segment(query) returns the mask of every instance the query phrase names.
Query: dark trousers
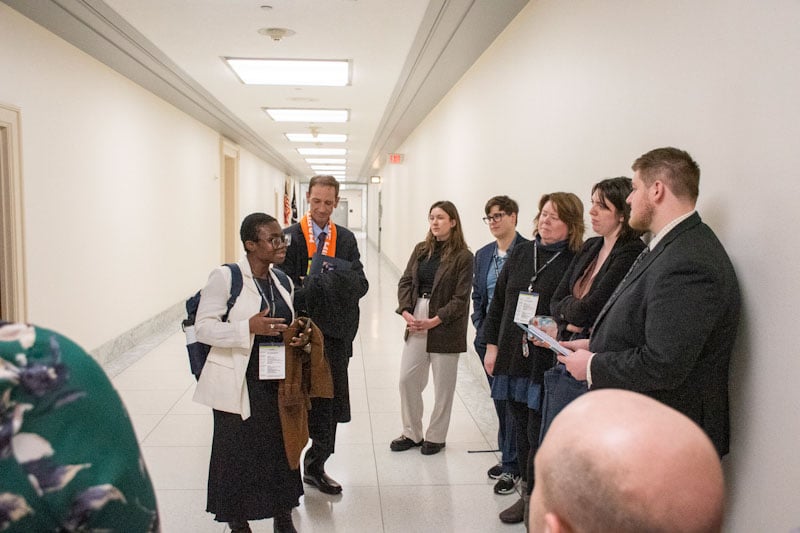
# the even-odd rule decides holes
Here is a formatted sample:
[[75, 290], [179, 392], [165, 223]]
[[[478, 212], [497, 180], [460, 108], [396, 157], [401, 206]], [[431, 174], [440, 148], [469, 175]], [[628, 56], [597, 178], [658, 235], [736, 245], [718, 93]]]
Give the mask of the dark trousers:
[[517, 433], [517, 453], [519, 469], [523, 479], [527, 484], [527, 492], [530, 496], [533, 489], [534, 481], [534, 458], [539, 446], [539, 433], [542, 419], [540, 411], [531, 409], [525, 403], [510, 401], [508, 403], [513, 416]]
[[[494, 399], [494, 404], [498, 419], [498, 447], [501, 452], [501, 459], [503, 472], [518, 475], [520, 474], [517, 458], [517, 440], [514, 420], [507, 400], [500, 400]], [[476, 341], [474, 346], [483, 366], [486, 350], [486, 344], [480, 344]], [[487, 374], [484, 369], [490, 388], [493, 381], [493, 377]]]
[[324, 336], [324, 352], [331, 369], [334, 392], [334, 398], [312, 398], [308, 419], [309, 436], [312, 441], [312, 445], [307, 451], [304, 458], [304, 468], [306, 472], [321, 473], [324, 469], [325, 463], [335, 450], [336, 429], [338, 423], [349, 422], [351, 418], [350, 409], [348, 371], [349, 361], [352, 354], [352, 342], [326, 336]]

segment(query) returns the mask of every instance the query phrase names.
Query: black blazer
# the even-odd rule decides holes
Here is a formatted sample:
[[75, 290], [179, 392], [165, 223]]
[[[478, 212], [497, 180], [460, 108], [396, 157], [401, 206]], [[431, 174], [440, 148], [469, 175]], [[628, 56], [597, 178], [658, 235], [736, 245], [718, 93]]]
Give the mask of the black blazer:
[[349, 269], [341, 268], [331, 272], [326, 272], [316, 275], [306, 276], [308, 265], [308, 250], [301, 226], [298, 222], [284, 229], [283, 233], [291, 236], [291, 244], [288, 248], [285, 262], [279, 267], [295, 282], [295, 309], [298, 315], [311, 317], [326, 337], [342, 339], [350, 343], [355, 338], [359, 323], [359, 299], [365, 295], [369, 286], [364, 271], [354, 234], [345, 227], [336, 225], [336, 258], [349, 262]]
[[695, 213], [672, 229], [643, 260], [621, 285], [620, 290], [601, 312], [595, 324], [590, 342], [590, 350], [596, 353], [591, 363], [592, 388], [621, 388], [644, 393], [684, 413], [706, 431], [721, 457], [729, 450], [728, 378], [730, 356], [736, 336], [740, 310], [740, 295], [737, 279], [729, 257], [711, 229]]
[[601, 310], [642, 250], [645, 246], [642, 240], [636, 237], [623, 241], [618, 240], [598, 272], [587, 294], [582, 299], [575, 298], [572, 293], [574, 285], [583, 274], [588, 266], [598, 255], [603, 245], [603, 237], [589, 238], [570, 264], [551, 300], [551, 313], [558, 323], [559, 333], [559, 340], [569, 340], [573, 335], [565, 330], [568, 323], [585, 329], [585, 334], [579, 334], [574, 338], [588, 338], [590, 329]]

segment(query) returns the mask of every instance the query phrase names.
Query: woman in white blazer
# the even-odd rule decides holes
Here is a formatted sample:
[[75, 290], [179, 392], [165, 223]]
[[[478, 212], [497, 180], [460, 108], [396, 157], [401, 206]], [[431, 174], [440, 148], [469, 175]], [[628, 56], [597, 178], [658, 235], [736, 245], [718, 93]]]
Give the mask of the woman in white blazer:
[[278, 223], [272, 216], [256, 212], [244, 218], [240, 233], [247, 256], [238, 263], [242, 274], [243, 287], [225, 322], [221, 319], [226, 313], [232, 278], [231, 270], [225, 266], [214, 269], [202, 291], [196, 319], [197, 340], [212, 346], [197, 385], [194, 400], [213, 408], [214, 428], [208, 486], [207, 511], [215, 514], [216, 521], [227, 522], [233, 532], [250, 532], [248, 521], [274, 517], [274, 531], [295, 532], [290, 511], [298, 505], [303, 489], [299, 469], [291, 470], [286, 458], [277, 401], [279, 379], [259, 379], [259, 360], [280, 352], [284, 333], [294, 318], [292, 281], [272, 265], [282, 263], [286, 254], [286, 242]]

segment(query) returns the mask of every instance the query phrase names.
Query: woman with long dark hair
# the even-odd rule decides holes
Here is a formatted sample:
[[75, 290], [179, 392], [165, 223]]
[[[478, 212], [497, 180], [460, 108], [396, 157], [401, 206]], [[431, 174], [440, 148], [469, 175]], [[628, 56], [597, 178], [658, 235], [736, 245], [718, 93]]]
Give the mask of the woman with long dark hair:
[[[429, 229], [425, 240], [416, 245], [398, 285], [398, 312], [406, 320], [405, 345], [402, 356], [400, 375], [401, 414], [403, 425], [403, 434], [392, 442], [390, 448], [394, 451], [403, 451], [421, 445], [421, 453], [427, 455], [438, 453], [445, 447], [455, 389], [459, 354], [466, 351], [466, 337], [473, 269], [473, 256], [466, 244], [458, 211], [451, 201], [437, 201], [429, 209]], [[422, 420], [423, 410], [422, 393], [427, 383], [430, 370], [433, 376], [435, 399], [429, 427], [423, 435]]]

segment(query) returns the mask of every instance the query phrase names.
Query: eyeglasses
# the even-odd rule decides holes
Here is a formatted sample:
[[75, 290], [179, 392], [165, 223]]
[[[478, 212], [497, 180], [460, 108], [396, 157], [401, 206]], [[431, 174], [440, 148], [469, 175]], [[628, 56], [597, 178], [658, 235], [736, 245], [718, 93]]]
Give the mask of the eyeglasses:
[[507, 213], [503, 212], [499, 212], [492, 215], [490, 215], [482, 218], [483, 222], [488, 225], [492, 222], [496, 223], [501, 221], [504, 216], [507, 216]]
[[259, 240], [264, 240], [270, 244], [274, 249], [280, 248], [284, 246], [288, 246], [291, 242], [291, 239], [289, 235], [282, 235], [278, 237], [259, 238]]

